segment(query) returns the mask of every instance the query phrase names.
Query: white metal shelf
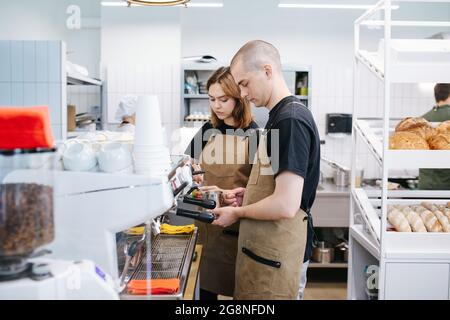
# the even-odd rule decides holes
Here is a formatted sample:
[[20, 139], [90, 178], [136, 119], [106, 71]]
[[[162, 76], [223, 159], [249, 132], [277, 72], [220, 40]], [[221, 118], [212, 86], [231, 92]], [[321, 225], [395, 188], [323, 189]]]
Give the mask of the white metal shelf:
[[[424, 39], [416, 40], [396, 39], [392, 39], [391, 43], [400, 43], [399, 50], [391, 50], [390, 83], [412, 83], [431, 82], [450, 83], [450, 40]], [[364, 50], [358, 50], [355, 56], [379, 78], [384, 80], [384, 55], [382, 51], [376, 52], [371, 52]]]
[[187, 99], [208, 99], [209, 97], [209, 95], [207, 94], [184, 94], [183, 97]]
[[[450, 164], [450, 150], [387, 150], [384, 160], [386, 166], [391, 169], [406, 169], [429, 168], [433, 168], [437, 169], [442, 168], [449, 168]], [[382, 132], [381, 128], [376, 128], [371, 125], [370, 121], [357, 119], [355, 122], [354, 127], [355, 131], [360, 135], [363, 141], [374, 156], [380, 166], [383, 165], [383, 155], [382, 136], [379, 134]]]
[[380, 218], [369, 199], [364, 189], [352, 189], [352, 195], [353, 199], [366, 225], [366, 227], [370, 232], [375, 242], [380, 243], [381, 238], [380, 237], [381, 227], [381, 223]]
[[364, 227], [361, 225], [352, 225], [349, 230], [350, 236], [355, 240], [362, 246], [374, 257], [379, 260], [380, 258], [380, 248], [378, 244], [364, 231]]

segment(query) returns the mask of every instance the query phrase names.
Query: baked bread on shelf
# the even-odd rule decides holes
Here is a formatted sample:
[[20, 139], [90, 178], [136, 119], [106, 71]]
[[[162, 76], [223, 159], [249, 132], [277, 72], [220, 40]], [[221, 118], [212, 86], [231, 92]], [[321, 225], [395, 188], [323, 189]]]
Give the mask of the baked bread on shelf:
[[428, 141], [430, 148], [434, 150], [450, 150], [450, 133], [439, 133], [439, 134], [432, 136]]
[[403, 120], [396, 126], [395, 131], [398, 132], [409, 132], [414, 133], [420, 136], [426, 140], [430, 139], [430, 138], [436, 134], [436, 129], [433, 128], [428, 121], [423, 118], [416, 118], [408, 117]]
[[448, 120], [446, 121], [441, 123], [436, 129], [437, 133], [450, 133], [450, 120]]
[[437, 218], [431, 211], [426, 208], [421, 206], [418, 206], [413, 209], [417, 212], [418, 212], [423, 221], [426, 228], [428, 232], [442, 232], [443, 230], [441, 223], [439, 222]]
[[438, 210], [432, 212], [435, 215], [442, 226], [443, 232], [450, 232], [450, 222], [448, 218], [445, 214]]
[[429, 150], [429, 146], [426, 140], [421, 136], [414, 133], [408, 132], [395, 132], [390, 136], [389, 141], [389, 148], [399, 150]]
[[388, 220], [395, 228], [398, 232], [410, 232], [412, 231], [408, 221], [403, 213], [399, 210], [395, 208], [392, 209], [392, 210], [388, 212]]
[[411, 208], [407, 206], [402, 209], [405, 216], [408, 221], [413, 232], [427, 232], [427, 230], [421, 218], [418, 213], [411, 209]]

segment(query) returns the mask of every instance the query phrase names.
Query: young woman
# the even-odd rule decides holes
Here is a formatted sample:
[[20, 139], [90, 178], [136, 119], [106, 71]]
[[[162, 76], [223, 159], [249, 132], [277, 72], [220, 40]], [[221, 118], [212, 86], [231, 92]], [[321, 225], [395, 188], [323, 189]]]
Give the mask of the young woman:
[[[257, 126], [252, 119], [251, 108], [249, 102], [241, 97], [240, 91], [231, 74], [229, 68], [221, 67], [209, 79], [207, 83], [211, 113], [211, 120], [202, 127], [192, 141], [186, 152], [196, 159], [204, 172], [203, 186], [216, 186], [221, 189], [232, 189], [246, 186], [251, 170], [249, 158], [249, 140], [255, 139]], [[203, 246], [203, 251], [200, 269], [200, 299], [209, 300], [217, 299], [217, 295], [232, 296], [234, 291], [234, 281], [239, 225], [235, 224], [226, 229], [199, 222], [195, 222], [199, 228], [199, 241]]]

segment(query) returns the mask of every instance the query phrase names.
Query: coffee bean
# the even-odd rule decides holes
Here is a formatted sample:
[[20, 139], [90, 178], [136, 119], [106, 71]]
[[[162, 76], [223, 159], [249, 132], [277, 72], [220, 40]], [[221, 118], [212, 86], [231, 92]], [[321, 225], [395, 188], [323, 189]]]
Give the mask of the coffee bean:
[[30, 183], [32, 184], [0, 184], [0, 256], [29, 255], [38, 247], [53, 241], [54, 237], [53, 202], [53, 187]]

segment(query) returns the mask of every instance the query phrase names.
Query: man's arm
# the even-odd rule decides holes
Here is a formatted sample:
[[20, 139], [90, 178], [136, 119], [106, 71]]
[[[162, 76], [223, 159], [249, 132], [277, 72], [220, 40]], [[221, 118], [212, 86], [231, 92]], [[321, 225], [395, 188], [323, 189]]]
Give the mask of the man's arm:
[[244, 207], [225, 207], [212, 210], [217, 217], [213, 224], [226, 227], [232, 224], [241, 218], [260, 220], [276, 220], [288, 218], [293, 218], [299, 209], [301, 202], [301, 197], [303, 190], [304, 179], [300, 176], [289, 171], [284, 171], [276, 177], [276, 185], [274, 193], [258, 202]]

